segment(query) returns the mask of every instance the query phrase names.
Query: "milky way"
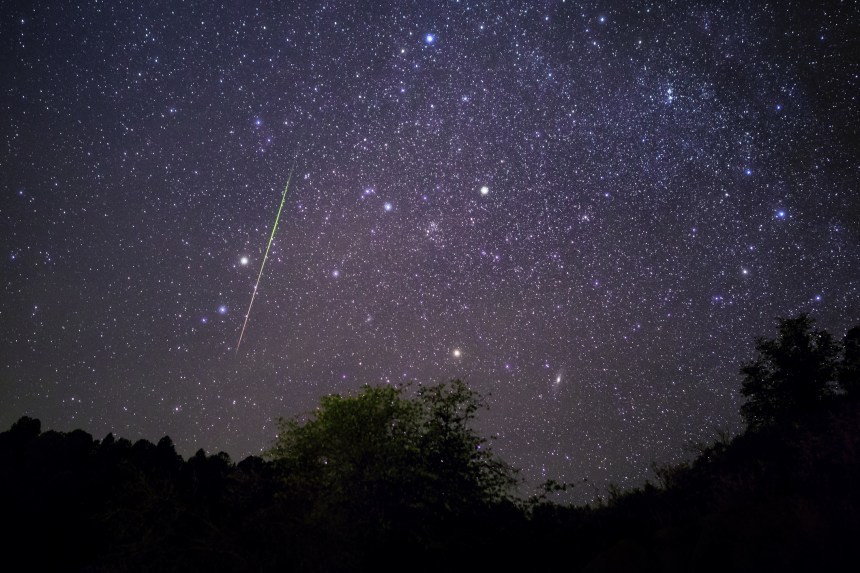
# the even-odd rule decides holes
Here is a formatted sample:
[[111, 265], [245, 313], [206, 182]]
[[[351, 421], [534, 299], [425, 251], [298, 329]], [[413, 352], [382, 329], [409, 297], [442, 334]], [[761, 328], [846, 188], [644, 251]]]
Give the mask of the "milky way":
[[[463, 2], [283, 2], [226, 4], [163, 2], [21, 2], [1, 10], [0, 221], [0, 427], [27, 413], [52, 428], [153, 439], [168, 433], [186, 456], [200, 447], [241, 457], [271, 445], [277, 417], [309, 411], [325, 393], [354, 391], [365, 383], [432, 383], [460, 376], [488, 398], [480, 430], [498, 436], [494, 448], [529, 478], [633, 485], [648, 477], [650, 464], [684, 458], [686, 443], [741, 429], [738, 367], [752, 356], [754, 336], [773, 334], [776, 317], [808, 311], [837, 336], [860, 319], [860, 233], [858, 96], [860, 17], [856, 3]], [[294, 157], [296, 169], [240, 354], [235, 347], [272, 221]]]

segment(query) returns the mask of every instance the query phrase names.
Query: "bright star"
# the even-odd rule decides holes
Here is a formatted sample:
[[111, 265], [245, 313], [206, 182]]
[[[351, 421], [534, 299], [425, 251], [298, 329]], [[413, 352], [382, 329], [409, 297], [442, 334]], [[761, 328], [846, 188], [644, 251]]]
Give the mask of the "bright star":
[[249, 262], [249, 258], [246, 256], [242, 256], [240, 259], [240, 264], [244, 266], [248, 264]]
[[431, 34], [427, 34], [425, 37], [425, 42], [428, 44], [433, 44], [435, 41], [435, 35]]
[[480, 189], [480, 194], [485, 196], [488, 195], [489, 191], [489, 188], [486, 186], [482, 186]]
[[224, 315], [227, 313], [227, 307], [223, 305], [221, 305], [220, 307], [219, 305], [218, 312], [219, 314]]
[[459, 358], [462, 356], [462, 352], [461, 350], [457, 348], [452, 351], [452, 354], [454, 358]]
[[393, 207], [393, 205], [389, 202], [385, 202], [383, 206], [384, 210], [387, 212], [388, 212], [392, 211]]

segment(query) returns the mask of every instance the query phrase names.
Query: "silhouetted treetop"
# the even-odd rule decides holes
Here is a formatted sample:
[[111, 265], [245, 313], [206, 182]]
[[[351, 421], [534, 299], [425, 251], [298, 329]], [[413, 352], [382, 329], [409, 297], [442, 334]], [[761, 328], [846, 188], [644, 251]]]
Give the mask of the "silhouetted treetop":
[[800, 420], [804, 414], [819, 407], [822, 401], [834, 392], [837, 372], [839, 346], [826, 331], [813, 329], [814, 321], [804, 313], [795, 318], [778, 318], [778, 336], [774, 339], [759, 338], [756, 342], [757, 358], [741, 367], [743, 378], [741, 393], [747, 399], [740, 412], [751, 429]]
[[307, 421], [279, 419], [279, 434], [267, 457], [278, 464], [291, 488], [306, 491], [326, 505], [351, 506], [362, 514], [385, 520], [411, 508], [441, 512], [459, 511], [470, 505], [491, 503], [506, 498], [515, 482], [513, 471], [492, 453], [486, 440], [480, 437], [470, 425], [480, 405], [478, 395], [457, 379], [450, 383], [420, 388], [413, 398], [406, 397], [404, 389], [390, 386], [365, 387], [355, 396], [326, 395]]

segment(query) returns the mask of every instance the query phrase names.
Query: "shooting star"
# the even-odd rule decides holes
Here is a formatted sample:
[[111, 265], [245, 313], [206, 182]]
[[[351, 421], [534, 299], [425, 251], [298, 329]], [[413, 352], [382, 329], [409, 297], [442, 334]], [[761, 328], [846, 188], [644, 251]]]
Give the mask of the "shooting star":
[[276, 217], [273, 228], [271, 232], [267, 246], [253, 291], [249, 306], [245, 316], [244, 322], [237, 345], [236, 353], [238, 355], [242, 340], [249, 320], [250, 314], [258, 289], [263, 272], [269, 253], [270, 249], [279, 221], [295, 165], [295, 163], [290, 171], [285, 187]]

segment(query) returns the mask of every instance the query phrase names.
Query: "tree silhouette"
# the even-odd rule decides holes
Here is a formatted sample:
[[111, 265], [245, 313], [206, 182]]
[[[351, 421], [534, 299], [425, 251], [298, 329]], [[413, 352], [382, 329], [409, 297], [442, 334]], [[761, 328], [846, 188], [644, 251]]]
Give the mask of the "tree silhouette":
[[744, 378], [741, 393], [748, 400], [741, 406], [741, 413], [750, 429], [757, 429], [772, 425], [798, 421], [808, 412], [817, 408], [826, 397], [832, 394], [836, 377], [839, 346], [826, 331], [813, 330], [814, 321], [804, 313], [795, 318], [779, 318], [777, 339], [760, 338], [756, 341], [757, 359], [742, 366], [741, 372]]
[[855, 326], [847, 332], [843, 342], [844, 357], [839, 369], [838, 377], [840, 386], [849, 398], [856, 400], [860, 397], [860, 326]]
[[383, 527], [392, 527], [419, 514], [424, 518], [465, 511], [471, 506], [488, 504], [505, 499], [515, 481], [513, 471], [493, 454], [487, 443], [470, 425], [480, 405], [477, 394], [468, 389], [460, 380], [420, 389], [414, 398], [406, 398], [404, 389], [390, 386], [366, 387], [357, 395], [349, 397], [335, 395], [324, 397], [319, 407], [307, 421], [279, 419], [279, 435], [267, 456], [279, 466], [290, 490], [302, 492], [329, 516], [340, 511], [349, 512], [349, 518]]

